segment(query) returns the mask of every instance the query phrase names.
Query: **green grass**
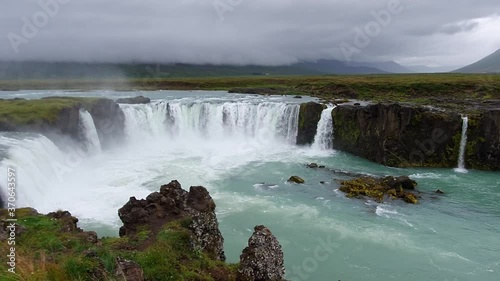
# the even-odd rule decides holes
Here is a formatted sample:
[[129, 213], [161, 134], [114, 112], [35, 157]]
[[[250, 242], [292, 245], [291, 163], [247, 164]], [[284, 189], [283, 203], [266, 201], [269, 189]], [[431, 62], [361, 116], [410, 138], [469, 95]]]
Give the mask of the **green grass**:
[[[16, 254], [17, 258], [16, 275], [7, 272], [7, 263], [0, 264], [0, 280], [60, 281], [75, 280], [96, 280], [97, 275], [99, 280], [108, 281], [115, 280], [113, 276], [116, 268], [115, 262], [117, 257], [135, 261], [143, 268], [146, 280], [205, 280], [210, 281], [222, 276], [227, 280], [235, 280], [237, 265], [229, 264], [211, 259], [204, 252], [194, 251], [191, 247], [190, 233], [187, 227], [189, 220], [174, 221], [164, 226], [150, 245], [143, 250], [137, 250], [135, 241], [128, 238], [102, 238], [99, 244], [93, 244], [87, 241], [84, 234], [77, 232], [62, 232], [63, 223], [43, 215], [32, 214], [28, 209], [20, 209], [16, 212], [19, 224], [24, 228], [24, 232], [16, 237]], [[8, 251], [8, 243], [1, 243], [0, 249], [3, 253]], [[5, 210], [0, 210], [0, 219], [8, 218]], [[138, 238], [147, 239], [146, 230]], [[92, 251], [98, 258], [84, 254]]]
[[405, 101], [426, 104], [442, 103], [442, 99], [449, 99], [446, 103], [453, 103], [452, 100], [471, 101], [479, 101], [491, 99], [500, 99], [500, 74], [387, 74], [382, 75], [329, 75], [307, 76], [253, 76], [231, 77], [193, 78], [139, 78], [123, 80], [40, 80], [0, 81], [0, 89], [8, 90], [31, 89], [48, 89], [87, 90], [103, 89], [126, 90], [157, 90], [161, 89], [178, 90], [219, 90], [265, 94], [294, 95], [310, 95], [329, 100], [337, 98], [354, 98], [366, 100], [385, 101]]
[[90, 106], [99, 99], [97, 98], [80, 98], [58, 97], [56, 98], [51, 98], [36, 100], [0, 100], [0, 123], [5, 123], [17, 126], [21, 126], [38, 125], [44, 123], [51, 124], [57, 120], [58, 116], [63, 109], [84, 105], [82, 106]]

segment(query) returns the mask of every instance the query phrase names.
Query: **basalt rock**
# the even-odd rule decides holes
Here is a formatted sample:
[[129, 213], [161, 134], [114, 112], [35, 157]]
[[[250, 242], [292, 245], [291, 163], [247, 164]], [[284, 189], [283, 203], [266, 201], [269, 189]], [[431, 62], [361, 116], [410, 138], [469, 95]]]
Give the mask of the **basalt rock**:
[[485, 170], [500, 170], [500, 109], [491, 109], [480, 114], [470, 116], [468, 124], [469, 126], [467, 134], [468, 136], [465, 159], [467, 168], [471, 168]]
[[317, 130], [317, 126], [321, 118], [321, 114], [325, 107], [321, 104], [313, 102], [309, 102], [300, 105], [299, 118], [298, 131], [296, 143], [299, 145], [303, 145], [312, 144], [316, 135]]
[[283, 253], [281, 246], [276, 238], [269, 229], [262, 225], [254, 227], [254, 232], [248, 241], [248, 246], [245, 248], [240, 256], [240, 263], [237, 277], [237, 281], [276, 281], [283, 280], [285, 273]]
[[112, 147], [119, 143], [123, 142], [125, 135], [125, 115], [117, 103], [108, 99], [99, 99], [98, 101], [88, 106], [84, 106], [89, 112], [92, 115], [102, 148]]
[[399, 167], [419, 167], [424, 166], [447, 167], [455, 167], [457, 162], [460, 140], [455, 137], [461, 133], [462, 123], [461, 116], [455, 112], [441, 111], [430, 108], [411, 105], [395, 104], [384, 104], [380, 103], [366, 106], [357, 106], [343, 105], [336, 107], [333, 111], [334, 132], [333, 147], [384, 165]]
[[[134, 197], [130, 198], [129, 202], [124, 205], [118, 212], [120, 218], [124, 224], [119, 231], [120, 236], [125, 236], [133, 238], [142, 230], [146, 229], [151, 233], [149, 237], [156, 237], [159, 232], [166, 224], [175, 221], [184, 221], [191, 234], [191, 243], [193, 250], [199, 250], [203, 251], [213, 258], [220, 260], [225, 260], [223, 248], [223, 238], [218, 227], [218, 223], [215, 212], [215, 204], [208, 192], [204, 187], [198, 186], [191, 187], [189, 192], [182, 189], [180, 183], [176, 181], [175, 181], [161, 187], [159, 192], [152, 193], [146, 199], [138, 200]], [[146, 245], [150, 241], [145, 241], [141, 244]]]
[[139, 96], [130, 98], [125, 98], [117, 99], [116, 101], [117, 103], [126, 104], [147, 104], [151, 102], [152, 101], [148, 98], [143, 96]]

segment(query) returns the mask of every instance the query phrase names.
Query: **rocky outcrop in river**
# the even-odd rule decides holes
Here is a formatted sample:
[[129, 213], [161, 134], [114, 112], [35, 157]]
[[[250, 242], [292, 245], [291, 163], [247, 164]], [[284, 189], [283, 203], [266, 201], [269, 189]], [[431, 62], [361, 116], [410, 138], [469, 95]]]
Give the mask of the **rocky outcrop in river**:
[[199, 186], [190, 188], [189, 192], [182, 189], [180, 183], [176, 181], [172, 182], [160, 188], [160, 192], [151, 193], [146, 199], [138, 200], [133, 196], [118, 212], [120, 218], [124, 224], [120, 229], [119, 235], [131, 237], [136, 236], [141, 231], [149, 230], [149, 236], [156, 237], [163, 227], [169, 223], [176, 220], [182, 220], [191, 232], [191, 242], [193, 249], [203, 251], [213, 258], [224, 261], [225, 259], [223, 248], [223, 238], [218, 227], [218, 223], [215, 212], [215, 204], [205, 188]]

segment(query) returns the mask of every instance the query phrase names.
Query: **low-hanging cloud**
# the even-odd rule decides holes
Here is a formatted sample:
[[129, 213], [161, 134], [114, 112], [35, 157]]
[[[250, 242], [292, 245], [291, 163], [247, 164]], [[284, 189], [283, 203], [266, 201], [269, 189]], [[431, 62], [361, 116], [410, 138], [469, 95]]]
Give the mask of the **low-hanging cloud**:
[[[340, 45], [344, 42], [352, 42], [356, 35], [356, 28], [362, 28], [374, 20], [373, 13], [385, 9], [392, 0], [353, 1], [335, 0], [154, 0], [4, 0], [0, 13], [0, 60], [35, 60], [101, 62], [143, 62], [281, 65], [299, 61], [335, 58], [344, 59]], [[496, 0], [482, 0], [478, 1], [454, 0], [433, 1], [429, 0], [399, 0], [404, 11], [392, 17], [390, 23], [382, 28], [352, 59], [359, 60], [393, 60], [406, 64], [449, 65], [462, 65], [470, 63], [500, 48], [500, 15], [493, 13], [500, 10], [500, 2]]]

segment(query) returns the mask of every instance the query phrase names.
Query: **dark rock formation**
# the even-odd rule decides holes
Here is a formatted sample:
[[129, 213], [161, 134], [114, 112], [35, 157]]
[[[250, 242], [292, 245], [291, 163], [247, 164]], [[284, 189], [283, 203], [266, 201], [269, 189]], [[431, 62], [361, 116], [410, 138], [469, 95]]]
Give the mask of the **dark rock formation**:
[[[70, 212], [64, 211], [59, 210], [59, 211], [50, 213], [45, 216], [59, 221], [61, 225], [60, 232], [77, 233], [88, 242], [94, 244], [98, 244], [99, 240], [96, 232], [92, 231], [84, 231], [77, 226], [78, 220], [76, 217], [72, 216]], [[35, 215], [39, 213], [35, 213]]]
[[299, 184], [301, 184], [305, 183], [305, 180], [298, 176], [291, 176], [288, 180], [288, 182], [293, 182]]
[[117, 99], [116, 101], [117, 103], [126, 104], [147, 104], [151, 102], [152, 101], [148, 98], [143, 96], [139, 96], [130, 98], [125, 98]]
[[465, 159], [466, 163], [466, 167], [485, 170], [500, 170], [500, 109], [492, 109], [477, 115], [469, 116], [468, 140], [467, 142]]
[[237, 280], [240, 281], [276, 281], [283, 280], [285, 273], [283, 253], [279, 242], [269, 229], [262, 225], [254, 227], [254, 232], [248, 242], [248, 247], [245, 248], [240, 256], [240, 267], [239, 265]]
[[107, 148], [112, 147], [124, 140], [125, 132], [124, 133], [125, 123], [125, 116], [118, 104], [111, 100], [107, 99], [99, 99], [98, 101], [89, 106], [84, 106], [92, 116], [102, 147]]
[[60, 210], [56, 212], [52, 212], [46, 215], [49, 217], [58, 220], [62, 223], [63, 227], [59, 230], [62, 232], [71, 232], [78, 231], [80, 230], [77, 225], [78, 220], [77, 218], [72, 216], [70, 212], [66, 211], [62, 211]]
[[189, 192], [182, 189], [180, 183], [176, 181], [175, 181], [161, 187], [160, 192], [155, 192], [149, 195], [146, 199], [138, 200], [134, 197], [130, 198], [129, 202], [124, 205], [118, 212], [120, 218], [124, 224], [120, 229], [120, 236], [134, 237], [140, 230], [147, 229], [151, 232], [151, 237], [155, 237], [167, 223], [180, 220], [187, 221], [187, 227], [191, 233], [191, 237], [192, 247], [197, 250], [202, 250], [214, 258], [220, 260], [225, 260], [223, 248], [223, 238], [218, 228], [218, 224], [215, 212], [215, 205], [207, 190], [203, 187], [191, 187]]
[[299, 145], [303, 145], [312, 144], [316, 135], [318, 122], [320, 121], [322, 112], [325, 108], [324, 105], [313, 102], [309, 102], [300, 105], [299, 119], [297, 141], [295, 142]]
[[385, 198], [400, 199], [408, 203], [417, 204], [418, 202], [418, 195], [406, 190], [414, 190], [417, 183], [405, 176], [396, 178], [391, 176], [383, 178], [362, 177], [352, 180], [342, 181], [340, 182], [341, 186], [339, 190], [345, 193], [350, 198], [362, 198], [367, 197], [372, 198], [381, 203]]
[[117, 257], [116, 262], [116, 270], [115, 275], [119, 281], [144, 281], [144, 273], [141, 267], [135, 262], [134, 261], [126, 260], [120, 257]]
[[311, 163], [306, 166], [309, 168], [318, 168], [319, 167], [317, 163]]
[[334, 138], [333, 143], [334, 149], [342, 150], [387, 166], [404, 167], [434, 166], [439, 167], [456, 167], [460, 140], [453, 137], [461, 133], [462, 121], [460, 115], [455, 112], [445, 112], [417, 106], [396, 104], [376, 104], [365, 106], [338, 106], [333, 110], [334, 130]]

